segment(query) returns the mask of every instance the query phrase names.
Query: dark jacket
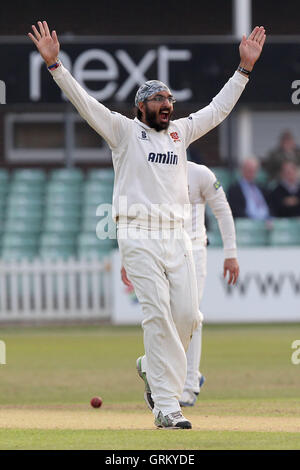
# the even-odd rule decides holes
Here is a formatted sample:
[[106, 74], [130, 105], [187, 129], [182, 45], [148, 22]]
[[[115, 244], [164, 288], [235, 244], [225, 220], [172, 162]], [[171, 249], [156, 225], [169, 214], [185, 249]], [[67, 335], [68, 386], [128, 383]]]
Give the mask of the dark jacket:
[[[296, 193], [290, 192], [286, 186], [280, 183], [270, 192], [270, 202], [272, 213], [275, 217], [300, 217], [300, 184]], [[297, 204], [293, 206], [288, 206], [285, 200], [286, 198], [291, 196], [295, 196], [298, 200]]]
[[[237, 183], [232, 184], [229, 188], [227, 192], [227, 196], [229, 204], [231, 208], [232, 212], [234, 218], [247, 217], [246, 212], [246, 200], [240, 185], [238, 181]], [[262, 193], [265, 199], [268, 206], [269, 206], [268, 201], [268, 196], [266, 191], [260, 185], [256, 185]]]

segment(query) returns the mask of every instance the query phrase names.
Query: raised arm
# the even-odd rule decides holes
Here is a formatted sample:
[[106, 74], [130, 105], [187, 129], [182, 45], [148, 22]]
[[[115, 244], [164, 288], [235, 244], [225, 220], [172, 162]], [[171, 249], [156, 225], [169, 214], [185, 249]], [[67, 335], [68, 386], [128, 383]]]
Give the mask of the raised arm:
[[47, 67], [51, 66], [57, 62], [60, 48], [60, 45], [57, 36], [56, 32], [54, 29], [50, 35], [50, 33], [48, 25], [46, 21], [38, 21], [39, 31], [33, 24], [32, 27], [34, 34], [28, 32], [28, 35], [33, 42], [36, 46], [39, 52], [46, 63]]
[[79, 113], [97, 133], [103, 137], [111, 148], [119, 146], [124, 140], [129, 123], [129, 119], [117, 113], [113, 113], [107, 108], [87, 93], [84, 89], [74, 78], [70, 73], [60, 62], [58, 58], [60, 46], [55, 30], [51, 34], [48, 25], [46, 21], [38, 21], [39, 30], [32, 24], [33, 33], [27, 33], [39, 51], [55, 81], [75, 107]]
[[210, 104], [197, 112], [192, 114], [187, 118], [180, 119], [175, 121], [182, 129], [183, 134], [185, 135], [186, 147], [221, 123], [230, 113], [240, 97], [248, 81], [250, 72], [253, 70], [254, 65], [259, 58], [261, 54], [266, 37], [265, 30], [263, 27], [255, 27], [249, 37], [243, 37], [239, 46], [240, 62], [238, 69], [221, 90], [213, 99]]
[[261, 54], [266, 38], [265, 30], [263, 26], [259, 27], [257, 25], [247, 39], [245, 35], [243, 35], [241, 42], [239, 46], [240, 59], [241, 59], [239, 66], [245, 69], [249, 72], [251, 72], [256, 62], [259, 58]]

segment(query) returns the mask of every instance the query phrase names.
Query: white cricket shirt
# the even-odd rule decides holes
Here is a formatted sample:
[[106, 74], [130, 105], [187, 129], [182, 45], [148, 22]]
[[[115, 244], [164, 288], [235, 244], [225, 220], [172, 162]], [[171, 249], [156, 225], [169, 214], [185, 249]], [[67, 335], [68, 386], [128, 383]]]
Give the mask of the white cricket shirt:
[[203, 165], [199, 165], [193, 162], [188, 162], [188, 178], [189, 198], [192, 208], [191, 213], [191, 217], [187, 218], [184, 226], [190, 237], [194, 248], [198, 249], [206, 246], [207, 242], [205, 223], [205, 206], [207, 202], [213, 213], [217, 219], [223, 243], [225, 258], [236, 258], [237, 256], [235, 227], [230, 206], [229, 205], [224, 190], [218, 183], [216, 176], [210, 169]]
[[115, 174], [115, 179], [113, 197], [113, 207], [114, 217], [118, 224], [129, 221], [148, 228], [151, 220], [151, 228], [174, 225], [182, 225], [184, 220], [184, 206], [189, 206], [189, 202], [187, 182], [187, 166], [186, 149], [191, 143], [205, 134], [226, 118], [239, 98], [249, 79], [236, 71], [233, 75], [209, 105], [185, 118], [171, 121], [168, 129], [158, 132], [144, 124], [137, 119], [130, 119], [118, 113], [111, 111], [88, 94], [72, 76], [65, 67], [61, 65], [51, 73], [55, 81], [88, 124], [106, 140], [112, 152], [112, 158]]

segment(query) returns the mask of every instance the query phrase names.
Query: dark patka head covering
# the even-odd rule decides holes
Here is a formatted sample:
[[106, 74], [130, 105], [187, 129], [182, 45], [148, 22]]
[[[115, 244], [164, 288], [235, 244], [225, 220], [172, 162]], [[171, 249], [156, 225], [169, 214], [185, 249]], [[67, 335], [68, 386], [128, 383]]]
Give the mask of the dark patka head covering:
[[162, 82], [158, 80], [150, 80], [141, 85], [137, 91], [135, 98], [135, 105], [138, 106], [138, 103], [141, 102], [145, 101], [148, 97], [160, 91], [168, 91], [171, 95], [170, 89]]

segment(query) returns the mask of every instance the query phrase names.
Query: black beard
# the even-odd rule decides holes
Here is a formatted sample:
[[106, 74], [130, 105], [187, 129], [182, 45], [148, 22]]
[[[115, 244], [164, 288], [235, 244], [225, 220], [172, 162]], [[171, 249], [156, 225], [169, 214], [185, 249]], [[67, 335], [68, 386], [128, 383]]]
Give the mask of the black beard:
[[161, 124], [157, 122], [157, 113], [154, 111], [150, 111], [146, 105], [145, 114], [145, 119], [148, 126], [155, 129], [158, 133], [159, 132], [168, 128], [169, 126], [170, 120], [172, 113], [170, 113], [168, 122], [166, 123]]

